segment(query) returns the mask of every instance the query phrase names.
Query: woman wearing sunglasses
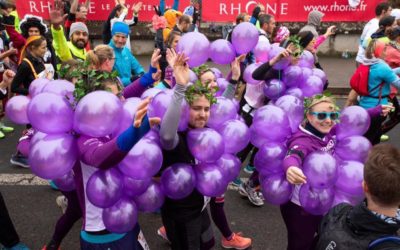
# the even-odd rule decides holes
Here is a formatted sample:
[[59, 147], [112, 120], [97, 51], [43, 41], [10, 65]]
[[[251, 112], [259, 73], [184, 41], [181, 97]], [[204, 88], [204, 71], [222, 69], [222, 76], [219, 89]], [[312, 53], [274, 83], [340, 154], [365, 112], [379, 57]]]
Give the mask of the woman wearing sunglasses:
[[[322, 95], [317, 95], [312, 98], [305, 100], [305, 120], [300, 126], [298, 131], [287, 142], [288, 152], [283, 162], [283, 166], [286, 171], [286, 177], [289, 182], [296, 185], [291, 200], [287, 203], [280, 206], [281, 213], [287, 228], [288, 242], [288, 250], [305, 250], [312, 249], [313, 239], [322, 218], [321, 214], [318, 216], [310, 214], [301, 207], [299, 200], [299, 192], [301, 185], [307, 183], [307, 178], [301, 169], [303, 160], [311, 153], [317, 151], [327, 152], [333, 154], [336, 141], [334, 127], [339, 118], [339, 110], [333, 98]], [[391, 107], [380, 105], [372, 109], [367, 110], [371, 117], [386, 116]]]

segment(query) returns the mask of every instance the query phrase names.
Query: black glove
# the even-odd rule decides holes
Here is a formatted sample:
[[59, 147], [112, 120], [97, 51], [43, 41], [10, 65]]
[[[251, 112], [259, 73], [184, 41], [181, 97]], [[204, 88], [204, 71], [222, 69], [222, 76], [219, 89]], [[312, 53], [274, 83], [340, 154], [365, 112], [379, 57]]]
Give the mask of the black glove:
[[252, 17], [253, 17], [258, 20], [258, 17], [261, 11], [261, 9], [258, 5], [257, 8], [256, 6], [252, 13]]

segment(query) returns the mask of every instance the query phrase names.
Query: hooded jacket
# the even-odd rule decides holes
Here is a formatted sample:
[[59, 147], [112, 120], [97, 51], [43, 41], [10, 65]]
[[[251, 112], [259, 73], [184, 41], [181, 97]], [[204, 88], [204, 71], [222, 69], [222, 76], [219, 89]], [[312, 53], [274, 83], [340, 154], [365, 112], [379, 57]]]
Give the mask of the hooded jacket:
[[[343, 203], [333, 207], [323, 219], [319, 229], [318, 240], [315, 250], [324, 250], [328, 249], [337, 250], [345, 250], [349, 249], [356, 250], [363, 250], [368, 249], [369, 244], [374, 240], [386, 236], [394, 236], [400, 228], [400, 223], [394, 224], [388, 223], [377, 216], [368, 209], [365, 202], [362, 202], [354, 207], [348, 204]], [[399, 249], [398, 244], [396, 247], [390, 249]]]
[[131, 79], [132, 75], [137, 76], [141, 75], [145, 72], [142, 66], [129, 50], [129, 49], [124, 46], [123, 48], [117, 48], [112, 40], [109, 44], [109, 46], [113, 48], [115, 56], [115, 62], [113, 70], [116, 70], [119, 74], [119, 76], [122, 82], [125, 87], [131, 83]]
[[318, 36], [317, 28], [320, 26], [322, 19], [322, 17], [325, 15], [321, 12], [316, 10], [314, 10], [310, 12], [308, 16], [308, 21], [307, 25], [302, 28], [299, 32], [307, 31], [311, 31], [316, 39]]

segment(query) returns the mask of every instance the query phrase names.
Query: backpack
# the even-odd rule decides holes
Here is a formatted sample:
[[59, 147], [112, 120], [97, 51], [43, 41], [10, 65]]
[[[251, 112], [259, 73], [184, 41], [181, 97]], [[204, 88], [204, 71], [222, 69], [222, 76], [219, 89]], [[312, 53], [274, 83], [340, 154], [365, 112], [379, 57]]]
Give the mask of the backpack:
[[380, 238], [379, 238], [371, 242], [368, 247], [368, 250], [391, 250], [400, 249], [400, 237], [398, 236], [385, 236]]
[[[381, 94], [384, 83], [383, 82], [374, 88], [370, 90], [368, 88], [369, 75], [370, 67], [369, 65], [360, 64], [352, 76], [350, 80], [350, 84], [351, 88], [357, 92], [359, 96], [365, 96], [382, 99], [380, 98], [382, 98]], [[379, 96], [375, 97], [376, 96], [371, 96], [370, 93], [371, 92], [379, 87]]]

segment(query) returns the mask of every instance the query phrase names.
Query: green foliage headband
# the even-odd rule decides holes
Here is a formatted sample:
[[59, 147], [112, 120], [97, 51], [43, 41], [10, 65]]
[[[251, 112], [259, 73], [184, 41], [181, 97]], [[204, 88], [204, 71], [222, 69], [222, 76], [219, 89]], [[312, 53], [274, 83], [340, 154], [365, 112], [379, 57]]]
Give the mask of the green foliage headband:
[[195, 101], [194, 100], [200, 96], [205, 96], [208, 101], [209, 101], [211, 105], [217, 102], [217, 99], [215, 98], [215, 94], [218, 89], [219, 88], [214, 88], [210, 87], [208, 83], [204, 85], [204, 83], [203, 85], [199, 79], [195, 83], [188, 87], [185, 93], [185, 98], [188, 103], [191, 104]]

